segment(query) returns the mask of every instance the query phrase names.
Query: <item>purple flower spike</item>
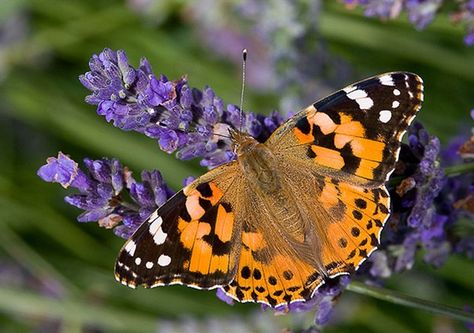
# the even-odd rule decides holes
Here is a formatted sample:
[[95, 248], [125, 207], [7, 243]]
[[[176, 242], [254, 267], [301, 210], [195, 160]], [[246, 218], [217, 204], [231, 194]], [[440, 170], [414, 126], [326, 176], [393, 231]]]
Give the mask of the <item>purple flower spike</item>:
[[83, 191], [87, 191], [90, 186], [88, 179], [83, 172], [79, 169], [77, 163], [61, 152], [59, 152], [57, 158], [51, 157], [47, 159], [47, 164], [41, 167], [37, 173], [45, 182], [55, 182], [61, 184], [65, 189], [71, 186]]
[[[77, 217], [79, 222], [91, 222], [98, 221], [99, 225], [108, 228], [115, 228], [115, 234], [125, 238], [129, 237], [150, 214], [169, 199], [173, 193], [163, 180], [161, 174], [157, 171], [142, 171], [142, 183], [136, 181], [126, 167], [123, 167], [119, 161], [115, 159], [110, 160], [105, 158], [99, 160], [83, 159], [87, 170], [86, 173], [79, 169], [78, 164], [66, 155], [59, 153], [57, 158], [48, 158], [47, 164], [38, 169], [38, 175], [44, 180], [50, 182], [57, 182], [66, 187], [70, 186], [78, 189], [79, 193], [66, 196], [64, 201], [85, 211]], [[126, 202], [123, 197], [131, 198], [133, 202]], [[123, 195], [127, 191], [127, 195]]]
[[161, 149], [169, 153], [177, 152], [177, 157], [181, 159], [201, 158], [201, 165], [212, 168], [235, 159], [228, 136], [230, 127], [239, 128], [243, 120], [242, 129], [261, 141], [265, 140], [284, 119], [275, 111], [270, 117], [262, 117], [249, 113], [241, 119], [240, 111], [237, 107], [230, 105], [226, 107], [222, 101], [211, 88], [207, 87], [202, 91], [194, 88], [189, 88], [185, 77], [175, 81], [170, 81], [163, 75], [158, 76], [153, 73], [149, 63], [144, 58], [138, 69], [131, 67], [124, 51], [113, 51], [106, 48], [101, 54], [93, 56], [90, 62], [90, 71], [80, 76], [81, 83], [93, 93], [85, 98], [88, 103], [97, 105], [97, 112], [122, 130], [132, 130], [137, 131], [157, 140]]
[[[378, 17], [383, 20], [397, 18], [404, 10], [408, 15], [409, 21], [419, 30], [425, 29], [433, 20], [440, 9], [448, 1], [438, 0], [345, 0], [346, 7], [350, 9], [359, 6], [363, 7], [365, 15], [371, 17]], [[468, 46], [474, 45], [474, 6], [472, 0], [458, 1], [452, 7], [451, 16], [453, 23], [464, 23], [467, 28], [467, 33], [464, 39], [464, 43]]]
[[230, 305], [232, 305], [234, 304], [234, 300], [229, 296], [220, 288], [218, 288], [216, 292], [216, 296], [222, 301]]

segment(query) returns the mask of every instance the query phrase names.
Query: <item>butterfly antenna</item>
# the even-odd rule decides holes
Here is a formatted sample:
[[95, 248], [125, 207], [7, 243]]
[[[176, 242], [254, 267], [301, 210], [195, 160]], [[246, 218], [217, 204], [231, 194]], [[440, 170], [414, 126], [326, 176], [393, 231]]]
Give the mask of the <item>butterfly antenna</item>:
[[245, 87], [246, 71], [247, 51], [247, 49], [243, 49], [242, 54], [242, 85], [241, 89], [240, 108], [240, 125], [239, 132], [242, 132], [243, 116], [243, 109], [244, 95]]

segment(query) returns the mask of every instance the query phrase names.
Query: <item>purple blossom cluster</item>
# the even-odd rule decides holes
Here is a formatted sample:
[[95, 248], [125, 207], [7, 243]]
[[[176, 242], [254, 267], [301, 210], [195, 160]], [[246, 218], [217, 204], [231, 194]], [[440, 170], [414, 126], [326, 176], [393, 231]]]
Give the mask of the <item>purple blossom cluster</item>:
[[402, 179], [399, 184], [390, 188], [391, 196], [393, 200], [392, 209], [393, 213], [382, 235], [381, 249], [368, 259], [369, 263], [358, 273], [370, 279], [386, 278], [394, 272], [399, 272], [413, 268], [417, 251], [422, 250], [424, 261], [436, 267], [442, 266], [452, 252], [464, 253], [472, 257], [474, 246], [472, 234], [457, 235], [455, 226], [462, 216], [468, 216], [472, 219], [473, 212], [460, 204], [474, 195], [474, 176], [471, 172], [450, 177], [445, 174], [445, 166], [441, 157], [445, 156], [449, 164], [457, 159], [457, 163], [462, 163], [459, 152], [460, 144], [458, 139], [456, 144], [449, 145], [447, 150], [442, 151], [438, 137], [429, 135], [420, 123], [416, 123], [409, 129], [408, 144], [402, 146], [400, 157], [393, 179]]
[[[86, 99], [88, 103], [97, 105], [97, 112], [122, 130], [134, 130], [157, 140], [164, 151], [173, 152], [181, 159], [200, 158], [202, 165], [211, 168], [231, 160], [235, 157], [227, 133], [230, 127], [241, 128], [262, 142], [283, 122], [284, 118], [276, 111], [269, 116], [247, 113], [242, 115], [238, 107], [231, 105], [225, 107], [223, 101], [217, 97], [211, 88], [200, 90], [189, 87], [185, 78], [171, 82], [163, 76], [155, 76], [148, 62], [143, 58], [138, 69], [130, 66], [124, 52], [106, 49], [101, 54], [93, 56], [90, 63], [91, 71], [80, 77], [81, 82], [92, 92]], [[473, 213], [474, 191], [474, 176], [471, 172], [453, 177], [446, 175], [441, 156], [450, 156], [449, 163], [462, 158], [452, 152], [441, 153], [440, 142], [418, 123], [409, 129], [408, 144], [402, 146], [399, 162], [389, 184], [393, 203], [391, 218], [382, 235], [381, 249], [375, 252], [358, 271], [358, 276], [372, 283], [378, 283], [393, 273], [412, 268], [415, 261], [415, 255], [418, 250], [423, 250], [424, 260], [439, 267], [453, 251], [465, 253], [469, 256], [474, 255], [473, 235], [459, 235], [454, 233], [454, 226], [461, 216]], [[78, 192], [65, 197], [66, 202], [85, 211], [77, 219], [81, 222], [98, 221], [100, 226], [114, 229], [115, 234], [127, 239], [153, 211], [164, 203], [173, 194], [157, 170], [141, 172], [141, 182], [136, 181], [131, 172], [117, 160], [104, 158], [98, 160], [84, 159], [84, 169], [80, 169], [78, 163], [60, 152], [57, 157], [51, 157], [37, 172], [44, 181], [60, 183], [64, 188], [74, 187]], [[276, 312], [297, 312], [318, 308], [314, 324], [323, 325], [328, 321], [335, 300], [349, 282], [349, 278], [344, 276], [326, 282], [309, 301], [296, 303], [276, 309]], [[472, 140], [463, 144], [451, 145], [449, 149], [457, 149], [465, 159], [473, 158]], [[218, 290], [218, 297], [231, 304], [230, 299]], [[185, 184], [193, 180], [187, 178]]]
[[231, 127], [242, 129], [260, 140], [265, 140], [269, 135], [283, 120], [276, 112], [268, 117], [247, 113], [242, 116], [238, 107], [231, 104], [226, 106], [209, 86], [201, 90], [189, 87], [185, 77], [175, 81], [170, 81], [163, 75], [155, 76], [147, 59], [141, 59], [139, 67], [135, 68], [129, 64], [125, 52], [106, 49], [98, 55], [93, 55], [89, 63], [90, 71], [79, 77], [80, 81], [92, 93], [85, 98], [87, 103], [97, 106], [97, 113], [122, 130], [139, 132], [158, 141], [161, 149], [169, 153], [176, 152], [176, 157], [185, 160], [200, 157], [202, 166], [211, 168], [230, 161], [235, 158], [227, 131]]
[[138, 182], [133, 178], [132, 173], [117, 160], [104, 158], [99, 160], [83, 159], [86, 171], [82, 171], [77, 163], [68, 156], [59, 151], [58, 157], [48, 157], [47, 164], [38, 169], [38, 175], [45, 181], [58, 183], [65, 188], [71, 187], [77, 189], [79, 193], [65, 196], [65, 201], [72, 205], [85, 211], [77, 217], [79, 222], [98, 222], [99, 226], [114, 230], [115, 234], [123, 238], [128, 238], [153, 211], [166, 202], [173, 193], [163, 180], [159, 171], [142, 171], [141, 176], [142, 182]]
[[[354, 8], [358, 6], [363, 7], [365, 15], [369, 17], [378, 17], [384, 20], [396, 18], [404, 11], [408, 14], [408, 19], [417, 29], [422, 30], [431, 23], [442, 6], [450, 1], [442, 0], [385, 0], [381, 1], [377, 0], [343, 0], [347, 8]], [[452, 21], [455, 23], [463, 23], [466, 27], [466, 34], [464, 40], [465, 44], [469, 46], [474, 45], [474, 0], [463, 0], [456, 3], [456, 9], [451, 14]]]

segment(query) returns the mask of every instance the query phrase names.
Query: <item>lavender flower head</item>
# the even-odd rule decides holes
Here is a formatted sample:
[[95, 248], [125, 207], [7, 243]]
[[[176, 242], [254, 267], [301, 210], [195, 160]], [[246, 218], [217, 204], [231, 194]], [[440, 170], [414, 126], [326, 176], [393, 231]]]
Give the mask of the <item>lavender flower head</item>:
[[[76, 188], [80, 194], [72, 194], [65, 197], [65, 201], [70, 204], [85, 211], [77, 217], [79, 222], [90, 222], [97, 221], [100, 226], [107, 228], [114, 228], [114, 233], [123, 238], [128, 238], [149, 215], [166, 201], [173, 193], [164, 182], [159, 171], [143, 171], [141, 176], [142, 182], [138, 182], [132, 177], [132, 173], [117, 160], [104, 158], [99, 160], [84, 159], [86, 171], [82, 171], [77, 163], [60, 151], [57, 158], [52, 157], [48, 158], [47, 163], [38, 170], [38, 175], [45, 181], [58, 183], [65, 188]], [[131, 198], [131, 202], [125, 202], [123, 198], [125, 191], [129, 194], [126, 196]]]
[[[419, 30], [426, 28], [432, 22], [444, 3], [449, 3], [445, 0], [355, 0], [345, 0], [346, 7], [351, 9], [360, 6], [364, 9], [364, 14], [369, 17], [378, 17], [384, 20], [397, 18], [404, 10], [408, 15], [409, 21]], [[474, 0], [468, 0], [466, 1], [458, 1], [456, 5], [456, 9], [451, 12], [451, 18], [454, 23], [463, 23], [466, 27], [466, 34], [464, 39], [464, 43], [469, 46], [474, 45]]]
[[269, 117], [257, 116], [252, 113], [245, 114], [241, 117], [239, 108], [234, 105], [225, 105], [209, 86], [201, 90], [189, 87], [185, 77], [175, 81], [170, 81], [163, 75], [157, 76], [153, 74], [150, 63], [145, 59], [141, 59], [138, 70], [129, 65], [125, 52], [106, 49], [101, 53], [93, 56], [89, 64], [91, 70], [79, 78], [82, 84], [93, 93], [86, 97], [86, 103], [97, 105], [97, 113], [121, 129], [137, 131], [157, 140], [161, 149], [169, 153], [176, 152], [177, 157], [184, 160], [201, 157], [201, 165], [211, 168], [235, 159], [228, 133], [229, 127], [240, 128], [259, 140], [265, 140], [269, 135], [283, 120], [281, 116], [273, 114]]

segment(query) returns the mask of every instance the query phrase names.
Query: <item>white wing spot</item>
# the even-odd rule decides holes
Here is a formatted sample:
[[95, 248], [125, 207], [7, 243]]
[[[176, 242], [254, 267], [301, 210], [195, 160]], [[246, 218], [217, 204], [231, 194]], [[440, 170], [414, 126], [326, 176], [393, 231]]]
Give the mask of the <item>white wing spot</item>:
[[158, 209], [156, 210], [150, 215], [149, 220], [149, 221], [153, 221], [157, 219], [159, 217], [158, 213]]
[[372, 99], [368, 97], [364, 98], [358, 99], [356, 101], [359, 105], [361, 109], [366, 110], [370, 109], [374, 104]]
[[354, 86], [349, 86], [343, 89], [343, 91], [347, 93], [349, 93], [356, 89], [356, 87]]
[[136, 258], [135, 259], [135, 263], [137, 266], [141, 264], [141, 259], [142, 258], [138, 257]]
[[372, 98], [368, 97], [367, 93], [363, 90], [358, 89], [350, 92], [346, 96], [351, 99], [356, 101], [361, 109], [366, 110], [370, 109], [374, 104]]
[[167, 233], [164, 233], [161, 227], [160, 227], [154, 236], [153, 239], [156, 245], [160, 245], [164, 243], [167, 237]]
[[136, 248], [136, 244], [133, 240], [129, 240], [127, 244], [125, 246], [125, 251], [131, 255], [131, 256], [135, 256], [134, 255]]
[[397, 101], [393, 101], [392, 104], [392, 108], [394, 108], [394, 109], [399, 107], [400, 103]]
[[359, 90], [355, 90], [348, 93], [347, 95], [350, 99], [355, 100], [355, 99], [367, 97], [367, 93], [363, 90], [357, 89]]
[[393, 79], [391, 75], [384, 75], [380, 77], [379, 80], [382, 85], [390, 86], [394, 86], [395, 85]]
[[395, 96], [399, 96], [401, 94], [400, 90], [396, 89], [395, 90], [394, 88], [393, 93]]
[[383, 110], [379, 112], [379, 120], [384, 123], [386, 123], [391, 120], [392, 115], [391, 111], [387, 110]]
[[160, 267], [165, 267], [169, 265], [171, 261], [171, 258], [169, 256], [162, 254], [158, 259], [158, 265], [162, 266]]
[[145, 266], [146, 266], [147, 269], [151, 269], [154, 265], [153, 262], [148, 261]]
[[[151, 224], [150, 223], [149, 230], [150, 234], [155, 235], [158, 230], [159, 228], [160, 230], [161, 225], [163, 222], [162, 218], [157, 216]], [[151, 214], [154, 215], [155, 213]]]

